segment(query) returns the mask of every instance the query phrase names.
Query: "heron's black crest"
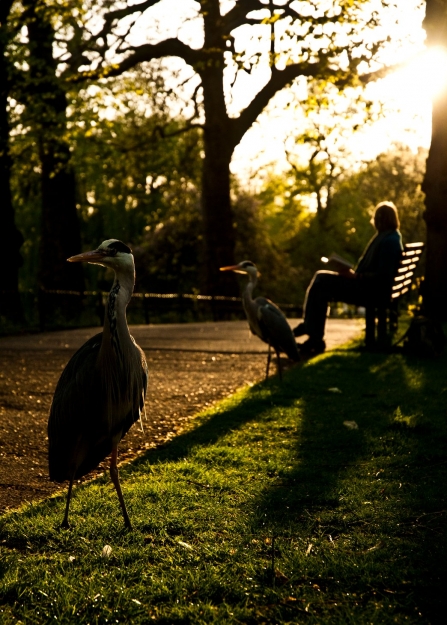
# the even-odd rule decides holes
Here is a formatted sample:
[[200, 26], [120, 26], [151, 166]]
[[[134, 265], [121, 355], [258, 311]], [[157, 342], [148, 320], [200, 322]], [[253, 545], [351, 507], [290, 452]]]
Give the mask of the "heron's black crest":
[[251, 267], [255, 267], [254, 263], [250, 261], [243, 261], [240, 266], [243, 268]]
[[117, 252], [122, 252], [130, 254], [132, 253], [131, 249], [121, 241], [117, 240], [109, 244], [108, 247], [109, 250], [115, 250], [115, 254]]

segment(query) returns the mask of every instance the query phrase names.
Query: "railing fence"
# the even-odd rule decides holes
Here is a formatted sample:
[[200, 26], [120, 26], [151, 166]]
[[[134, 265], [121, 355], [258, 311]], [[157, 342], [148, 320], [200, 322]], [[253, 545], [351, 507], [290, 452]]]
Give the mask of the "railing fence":
[[[127, 310], [129, 323], [136, 324], [188, 322], [195, 321], [217, 321], [244, 318], [241, 298], [221, 295], [204, 295], [197, 293], [168, 293], [134, 292]], [[20, 293], [26, 317], [30, 324], [42, 330], [71, 325], [103, 325], [108, 292], [100, 290], [74, 291], [66, 290], [39, 289], [24, 291]], [[303, 307], [288, 303], [278, 303], [287, 316], [300, 317]]]

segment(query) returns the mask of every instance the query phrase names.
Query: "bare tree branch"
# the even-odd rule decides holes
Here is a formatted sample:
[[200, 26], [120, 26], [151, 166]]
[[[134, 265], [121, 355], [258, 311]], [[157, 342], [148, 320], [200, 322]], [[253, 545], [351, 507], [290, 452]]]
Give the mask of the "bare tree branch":
[[[305, 62], [288, 65], [284, 70], [279, 70], [273, 67], [271, 77], [267, 84], [262, 88], [247, 107], [242, 112], [238, 118], [234, 118], [229, 121], [232, 128], [232, 136], [234, 147], [238, 144], [244, 135], [267, 105], [273, 96], [299, 76], [316, 76], [320, 74], [323, 67], [323, 63], [319, 62], [312, 63]], [[332, 71], [324, 65], [326, 77]]]
[[121, 9], [111, 11], [103, 16], [104, 22], [103, 28], [94, 36], [94, 40], [105, 39], [112, 29], [114, 24], [118, 21], [137, 12], [141, 13], [145, 11], [161, 1], [159, 0], [145, 0], [145, 1], [137, 4], [129, 5]]
[[[228, 35], [233, 30], [239, 26], [247, 23], [247, 14], [253, 11], [268, 8], [258, 0], [239, 0], [235, 5], [223, 18], [223, 32]], [[258, 23], [256, 19], [252, 21]]]
[[98, 77], [111, 77], [119, 75], [141, 63], [148, 61], [165, 57], [176, 56], [181, 58], [188, 64], [200, 73], [198, 66], [205, 57], [202, 51], [193, 49], [176, 38], [170, 38], [155, 44], [144, 44], [140, 46], [129, 48], [134, 52], [119, 63], [106, 67], [102, 67], [92, 71], [81, 72], [78, 77], [73, 78], [74, 81], [83, 80], [87, 78]]
[[203, 125], [199, 123], [189, 123], [182, 127], [177, 129], [174, 131], [166, 132], [163, 126], [156, 126], [154, 130], [154, 137], [157, 133], [161, 138], [168, 138], [180, 135], [191, 130], [195, 128], [198, 129], [203, 129]]

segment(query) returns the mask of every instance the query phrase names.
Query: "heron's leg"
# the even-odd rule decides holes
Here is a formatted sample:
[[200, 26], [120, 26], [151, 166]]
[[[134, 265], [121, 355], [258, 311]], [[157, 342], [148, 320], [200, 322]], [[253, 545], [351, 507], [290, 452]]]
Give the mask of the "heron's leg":
[[271, 346], [269, 343], [268, 348], [268, 353], [266, 371], [266, 379], [267, 379], [269, 374], [269, 370], [271, 358]]
[[129, 518], [124, 500], [122, 493], [120, 484], [119, 479], [119, 474], [117, 464], [117, 460], [118, 452], [117, 447], [114, 447], [111, 454], [110, 473], [111, 479], [115, 487], [122, 510], [124, 519], [125, 526], [130, 529], [133, 529]]
[[278, 372], [280, 381], [282, 381], [282, 368], [280, 356], [280, 352], [276, 350], [277, 366]]
[[72, 489], [74, 478], [74, 473], [73, 476], [70, 480], [67, 496], [65, 512], [64, 518], [61, 525], [61, 528], [68, 529], [70, 526], [68, 520], [69, 509], [72, 491]]

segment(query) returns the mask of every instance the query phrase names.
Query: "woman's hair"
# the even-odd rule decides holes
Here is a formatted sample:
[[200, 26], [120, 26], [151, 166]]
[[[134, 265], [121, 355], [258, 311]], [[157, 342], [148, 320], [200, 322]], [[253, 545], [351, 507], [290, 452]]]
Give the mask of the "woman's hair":
[[374, 219], [374, 225], [379, 232], [383, 232], [389, 230], [397, 230], [400, 225], [397, 209], [393, 202], [389, 201], [379, 203], [375, 208]]

